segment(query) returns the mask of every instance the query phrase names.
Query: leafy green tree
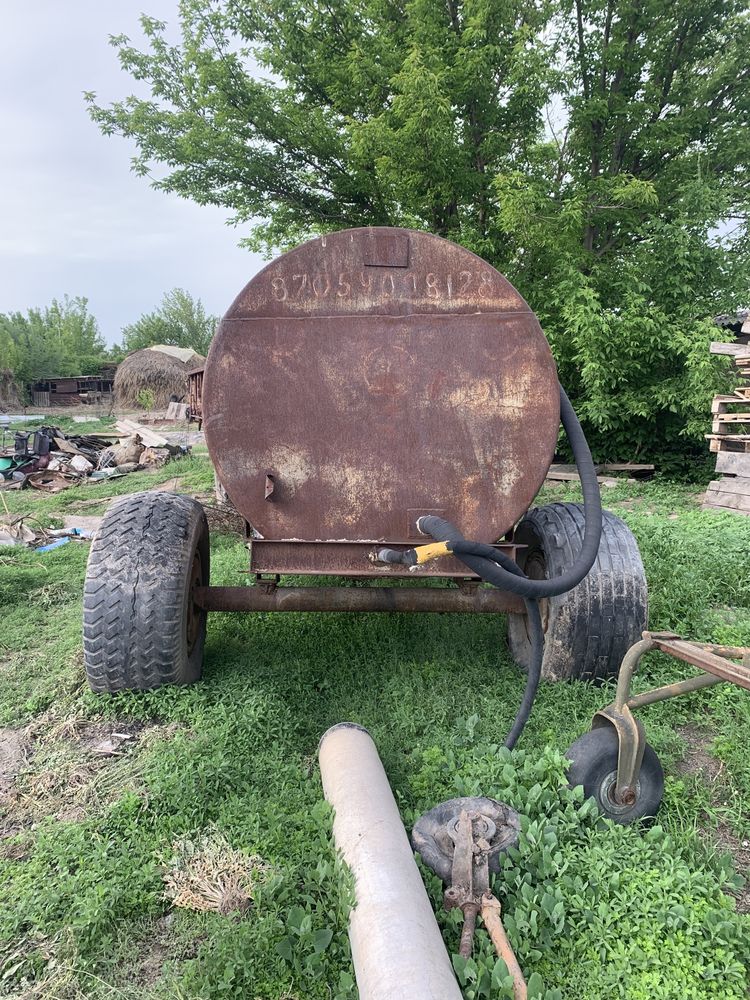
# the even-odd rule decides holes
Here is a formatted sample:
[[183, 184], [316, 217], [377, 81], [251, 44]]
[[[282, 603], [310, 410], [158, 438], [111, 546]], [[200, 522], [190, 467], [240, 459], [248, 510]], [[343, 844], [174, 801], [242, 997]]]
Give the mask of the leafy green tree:
[[158, 344], [162, 344], [194, 349], [199, 354], [206, 355], [219, 318], [207, 314], [200, 299], [193, 299], [189, 292], [176, 288], [164, 295], [160, 304], [153, 312], [145, 314], [134, 323], [123, 328], [123, 348], [127, 353]]
[[742, 0], [444, 0], [255, 0], [181, 0], [179, 43], [170, 43], [164, 23], [143, 17], [148, 46], [141, 52], [122, 34], [112, 39], [123, 67], [152, 94], [102, 106], [88, 93], [90, 114], [103, 133], [125, 135], [139, 147], [134, 167], [162, 190], [227, 209], [235, 223], [251, 225], [247, 244], [271, 253], [320, 232], [361, 224], [402, 225], [428, 229], [468, 246], [509, 276], [539, 315], [555, 351], [562, 379], [571, 392], [602, 458], [654, 453], [683, 441], [698, 447], [724, 363], [707, 357], [708, 340], [719, 338], [708, 317], [750, 301], [747, 221], [749, 202], [750, 23]]
[[89, 313], [87, 298], [65, 296], [62, 301], [53, 300], [51, 305], [42, 309], [32, 308], [25, 315], [19, 312], [0, 315], [0, 345], [3, 361], [12, 372], [21, 388], [44, 377], [83, 374], [96, 374], [101, 366], [108, 361], [108, 350], [99, 330], [97, 320]]

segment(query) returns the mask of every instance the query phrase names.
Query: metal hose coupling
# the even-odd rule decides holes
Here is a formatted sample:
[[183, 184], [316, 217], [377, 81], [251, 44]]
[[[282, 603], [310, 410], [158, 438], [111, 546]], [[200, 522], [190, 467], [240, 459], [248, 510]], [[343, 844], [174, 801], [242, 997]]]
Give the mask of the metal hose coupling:
[[450, 554], [449, 542], [434, 542], [429, 544], [406, 550], [395, 550], [388, 548], [377, 550], [376, 561], [383, 563], [406, 565], [411, 571], [433, 559], [439, 558]]

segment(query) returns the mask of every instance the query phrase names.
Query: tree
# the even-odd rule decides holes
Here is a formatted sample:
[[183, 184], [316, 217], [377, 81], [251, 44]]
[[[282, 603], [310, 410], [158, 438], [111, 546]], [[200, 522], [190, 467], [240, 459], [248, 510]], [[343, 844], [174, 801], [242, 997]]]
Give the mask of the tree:
[[145, 314], [134, 323], [123, 328], [123, 348], [127, 353], [158, 344], [190, 348], [200, 354], [206, 355], [218, 322], [218, 317], [207, 315], [200, 299], [194, 300], [188, 292], [177, 287], [164, 295], [160, 304], [153, 312]]
[[100, 333], [97, 321], [88, 311], [88, 300], [84, 297], [71, 298], [66, 295], [62, 301], [53, 299], [52, 304], [44, 309], [32, 308], [25, 315], [19, 312], [0, 315], [0, 346], [4, 362], [13, 373], [16, 381], [22, 387], [46, 377], [85, 374], [95, 374], [108, 359], [107, 347]]
[[425, 228], [465, 244], [507, 274], [537, 312], [553, 345], [562, 377], [596, 442], [599, 457], [626, 457], [672, 447], [680, 436], [699, 443], [722, 362], [707, 358], [708, 340], [717, 337], [708, 317], [748, 302], [750, 113], [749, 22], [741, 0], [444, 0], [257, 0], [181, 0], [181, 42], [170, 44], [164, 23], [143, 17], [149, 48], [140, 52], [122, 35], [113, 39], [123, 67], [152, 90], [150, 99], [131, 97], [105, 108], [87, 94], [92, 118], [104, 133], [124, 135], [138, 144], [135, 169], [145, 175], [158, 166], [157, 188], [226, 208], [235, 223], [250, 223], [249, 244], [271, 253], [319, 232], [367, 223]]

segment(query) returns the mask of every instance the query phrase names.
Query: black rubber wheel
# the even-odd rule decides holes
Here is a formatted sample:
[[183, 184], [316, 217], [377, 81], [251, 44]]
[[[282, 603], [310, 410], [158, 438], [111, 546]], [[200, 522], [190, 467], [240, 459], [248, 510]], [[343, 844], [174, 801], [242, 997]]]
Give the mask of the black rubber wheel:
[[[597, 559], [587, 577], [571, 592], [539, 602], [546, 639], [541, 677], [548, 680], [580, 679], [591, 680], [616, 676], [625, 653], [647, 627], [647, 585], [643, 566], [636, 540], [625, 522], [604, 510], [601, 542]], [[572, 565], [582, 545], [584, 526], [583, 506], [579, 504], [556, 503], [531, 510], [521, 521], [514, 532], [514, 540], [528, 547], [519, 551], [518, 564], [533, 579], [555, 578]], [[525, 614], [510, 614], [508, 618], [508, 638], [512, 656], [524, 669], [529, 667], [531, 646]]]
[[566, 754], [572, 763], [567, 773], [570, 787], [583, 786], [586, 798], [593, 797], [603, 815], [622, 825], [627, 825], [641, 819], [655, 817], [662, 800], [664, 789], [664, 775], [659, 759], [651, 747], [646, 743], [643, 759], [636, 786], [636, 797], [634, 803], [623, 805], [616, 802], [613, 797], [616, 780], [618, 753], [618, 739], [615, 730], [607, 725], [586, 733], [571, 745]]
[[111, 504], [92, 543], [86, 572], [83, 618], [84, 657], [88, 683], [95, 692], [113, 692], [125, 689], [147, 690], [167, 684], [186, 684], [200, 679], [206, 628], [206, 612], [193, 603], [193, 587], [209, 585], [209, 536], [205, 511], [194, 499], [169, 493], [145, 492], [125, 496]]

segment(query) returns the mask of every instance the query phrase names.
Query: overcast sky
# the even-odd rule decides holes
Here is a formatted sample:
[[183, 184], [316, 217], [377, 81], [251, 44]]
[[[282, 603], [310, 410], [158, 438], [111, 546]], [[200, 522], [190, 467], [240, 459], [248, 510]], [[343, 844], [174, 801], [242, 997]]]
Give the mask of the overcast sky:
[[181, 286], [202, 299], [208, 310], [221, 315], [249, 278], [263, 265], [260, 258], [236, 246], [243, 233], [225, 225], [226, 213], [151, 190], [148, 181], [129, 172], [132, 149], [122, 138], [104, 138], [89, 120], [81, 92], [93, 89], [101, 101], [119, 99], [135, 89], [129, 76], [121, 72], [108, 35], [125, 33], [134, 41], [142, 37], [138, 21], [141, 12], [175, 24], [177, 0], [0, 0], [0, 313], [45, 305], [65, 294], [86, 296], [108, 342], [119, 340], [121, 328], [157, 305], [165, 291]]

